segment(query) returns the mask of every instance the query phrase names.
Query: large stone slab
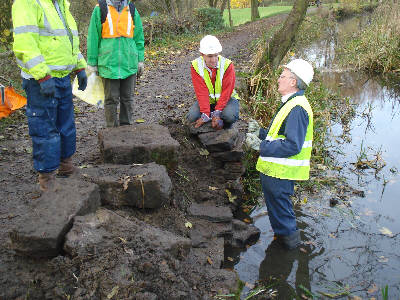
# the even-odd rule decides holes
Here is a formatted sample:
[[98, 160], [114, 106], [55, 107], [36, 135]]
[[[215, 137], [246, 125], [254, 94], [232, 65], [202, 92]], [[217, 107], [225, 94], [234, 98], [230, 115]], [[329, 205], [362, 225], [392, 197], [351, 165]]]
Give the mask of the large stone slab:
[[70, 229], [75, 217], [87, 214], [95, 211], [100, 205], [100, 198], [99, 189], [96, 184], [74, 179], [57, 179], [56, 188], [52, 191], [47, 192], [30, 204], [31, 206], [29, 214], [23, 216], [20, 224], [14, 230], [10, 232], [11, 246], [18, 254], [36, 257], [48, 257], [57, 256], [61, 249], [65, 236]]
[[112, 128], [107, 128], [99, 132], [99, 141], [102, 160], [106, 163], [121, 164], [144, 163], [155, 162], [172, 168], [176, 163], [179, 144], [176, 140], [172, 138], [169, 131], [166, 127], [156, 124], [137, 124], [139, 125], [123, 126]]
[[84, 176], [99, 185], [102, 204], [116, 207], [127, 206], [132, 206], [140, 208], [158, 208], [168, 201], [172, 190], [172, 183], [165, 166], [152, 163], [140, 165], [112, 165], [108, 164], [98, 166], [94, 168], [85, 169]]
[[236, 142], [239, 132], [235, 127], [231, 129], [227, 129], [211, 132], [199, 134], [198, 136], [202, 144], [206, 147], [209, 152], [219, 152], [228, 151], [232, 150]]
[[204, 203], [198, 204], [199, 203], [194, 203], [189, 207], [188, 211], [189, 215], [199, 218], [211, 221], [212, 222], [229, 222], [232, 220], [233, 216], [232, 212], [230, 208], [225, 206], [216, 206], [212, 204], [208, 203]]
[[100, 208], [96, 213], [76, 218], [73, 227], [67, 235], [64, 246], [64, 250], [72, 256], [83, 255], [95, 251], [100, 247], [106, 249], [110, 247], [115, 247], [116, 240], [122, 243], [126, 253], [133, 255], [135, 251], [130, 247], [137, 247], [143, 251], [148, 248], [154, 251], [164, 251], [176, 258], [181, 258], [186, 256], [191, 248], [191, 242], [189, 239], [175, 235], [171, 233], [152, 226], [136, 219], [132, 219], [128, 220], [113, 212], [104, 208]]

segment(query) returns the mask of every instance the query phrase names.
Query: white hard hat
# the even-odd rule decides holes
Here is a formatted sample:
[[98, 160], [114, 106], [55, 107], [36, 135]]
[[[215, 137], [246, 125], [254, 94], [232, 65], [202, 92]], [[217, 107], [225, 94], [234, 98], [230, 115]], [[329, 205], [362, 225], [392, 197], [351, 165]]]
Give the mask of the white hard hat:
[[312, 65], [308, 62], [302, 59], [295, 59], [291, 61], [286, 65], [283, 66], [288, 69], [298, 77], [299, 77], [308, 87], [313, 78], [314, 73]]
[[218, 39], [214, 36], [210, 35], [205, 35], [200, 42], [200, 46], [199, 50], [201, 53], [206, 55], [211, 54], [216, 54], [222, 52], [222, 47]]

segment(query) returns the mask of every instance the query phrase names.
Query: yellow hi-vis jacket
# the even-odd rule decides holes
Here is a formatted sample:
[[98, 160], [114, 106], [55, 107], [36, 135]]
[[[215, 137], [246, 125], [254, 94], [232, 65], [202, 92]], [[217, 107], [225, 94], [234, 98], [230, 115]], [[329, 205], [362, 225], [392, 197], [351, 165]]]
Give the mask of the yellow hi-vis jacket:
[[[86, 67], [86, 63], [79, 49], [79, 40], [77, 27], [69, 9], [70, 5], [67, 0], [57, 0], [66, 23], [66, 28], [52, 1], [53, 0], [15, 0], [12, 6], [13, 34], [14, 39], [13, 48], [17, 62], [23, 73], [23, 77], [32, 77], [38, 80], [48, 75], [61, 78], [76, 70], [81, 69]], [[69, 36], [68, 29], [72, 37], [72, 44]]]
[[108, 11], [107, 16], [105, 21], [102, 25], [102, 38], [109, 38], [124, 37], [133, 38], [134, 32], [134, 28], [135, 28], [132, 17], [130, 12], [129, 5], [123, 8], [123, 10], [119, 13], [115, 7], [111, 5], [108, 5]]
[[313, 131], [313, 114], [312, 109], [306, 97], [302, 96], [296, 96], [285, 103], [274, 118], [267, 135], [266, 140], [273, 141], [279, 139], [285, 139], [286, 137], [282, 135], [278, 135], [280, 129], [284, 121], [294, 107], [299, 105], [306, 110], [309, 118], [309, 122], [306, 133], [305, 139], [301, 151], [297, 154], [287, 158], [265, 157], [260, 156], [257, 163], [256, 168], [259, 172], [269, 176], [282, 179], [299, 180], [305, 180], [309, 179], [310, 161], [312, 149]]
[[[215, 83], [215, 87], [214, 87], [208, 71], [205, 64], [204, 58], [201, 56], [196, 59], [192, 61], [192, 65], [195, 70], [204, 80], [209, 91], [209, 96], [210, 104], [215, 104], [219, 99], [221, 95], [222, 89], [222, 85], [224, 74], [227, 69], [232, 61], [220, 55], [218, 57], [218, 67], [216, 75]], [[240, 99], [238, 95], [234, 89], [231, 96], [239, 100]]]

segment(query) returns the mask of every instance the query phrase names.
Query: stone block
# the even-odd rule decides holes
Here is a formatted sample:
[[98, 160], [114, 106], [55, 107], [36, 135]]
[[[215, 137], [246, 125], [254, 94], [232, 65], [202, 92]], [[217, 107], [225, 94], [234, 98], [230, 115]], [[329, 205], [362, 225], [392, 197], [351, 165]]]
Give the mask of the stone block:
[[158, 208], [168, 201], [172, 190], [172, 183], [165, 166], [152, 163], [140, 165], [112, 165], [108, 164], [86, 169], [83, 174], [86, 178], [98, 184], [100, 188], [100, 192], [101, 200], [103, 205], [110, 205], [115, 207], [130, 206], [141, 208]]
[[208, 220], [212, 222], [229, 222], [232, 220], [233, 216], [232, 212], [230, 208], [225, 206], [219, 206], [219, 207], [209, 203], [205, 203], [197, 204], [199, 203], [194, 203], [189, 207], [188, 211], [189, 215], [202, 219]]
[[228, 151], [220, 152], [214, 152], [210, 154], [213, 158], [223, 162], [238, 162], [242, 160], [244, 156], [244, 151], [243, 146], [245, 139], [245, 135], [240, 133], [235, 144], [232, 150]]
[[11, 246], [18, 254], [34, 257], [50, 257], [57, 256], [60, 252], [65, 236], [72, 226], [73, 221], [76, 216], [81, 216], [95, 211], [100, 205], [99, 187], [95, 184], [75, 179], [66, 178], [64, 179], [57, 179], [55, 189], [47, 192], [30, 204], [31, 205], [30, 212], [22, 217], [22, 221], [14, 230], [10, 232]]
[[259, 229], [255, 226], [251, 224], [247, 224], [239, 220], [235, 219], [234, 219], [232, 223], [233, 227], [233, 235], [232, 240], [234, 248], [235, 247], [241, 248], [255, 243], [256, 242], [257, 242], [260, 236], [260, 229]]
[[211, 132], [199, 134], [198, 136], [201, 142], [207, 149], [210, 153], [215, 152], [221, 152], [228, 151], [232, 150], [236, 142], [239, 132], [235, 127], [231, 129], [227, 129]]
[[171, 137], [169, 130], [165, 127], [157, 124], [139, 124], [137, 125], [123, 126], [112, 128], [107, 128], [99, 132], [99, 140], [101, 156], [102, 160], [106, 163], [121, 164], [144, 163], [154, 162], [171, 167], [175, 166], [177, 159], [177, 152], [179, 147], [179, 143]]

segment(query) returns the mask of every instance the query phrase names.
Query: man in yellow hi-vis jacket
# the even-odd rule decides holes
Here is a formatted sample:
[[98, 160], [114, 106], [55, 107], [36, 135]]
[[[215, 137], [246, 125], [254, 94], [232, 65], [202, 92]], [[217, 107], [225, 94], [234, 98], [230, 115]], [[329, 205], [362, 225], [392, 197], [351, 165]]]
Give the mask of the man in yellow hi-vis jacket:
[[274, 117], [268, 130], [259, 127], [254, 120], [249, 123], [249, 132], [246, 139], [247, 145], [260, 152], [256, 168], [260, 173], [261, 183], [271, 225], [276, 238], [288, 249], [295, 249], [300, 243], [300, 235], [296, 223], [296, 219], [290, 197], [294, 192], [294, 180], [307, 180], [309, 176], [313, 134], [313, 111], [307, 99], [304, 95], [304, 91], [311, 81], [314, 73], [313, 68], [306, 60], [296, 59], [284, 66], [284, 70], [278, 80], [278, 91], [282, 96], [281, 100], [282, 104]]
[[86, 63], [79, 49], [79, 40], [77, 26], [69, 10], [70, 3], [66, 0], [15, 0], [12, 7], [13, 31], [14, 42], [13, 48], [23, 81], [23, 86], [27, 95], [27, 104], [26, 113], [28, 120], [29, 133], [32, 139], [34, 167], [39, 173], [39, 184], [42, 191], [48, 190], [53, 185], [56, 169], [61, 176], [71, 176], [76, 170], [72, 163], [72, 156], [76, 150], [76, 134], [70, 74], [77, 74], [79, 89], [84, 90], [87, 84], [87, 79], [85, 69]]

